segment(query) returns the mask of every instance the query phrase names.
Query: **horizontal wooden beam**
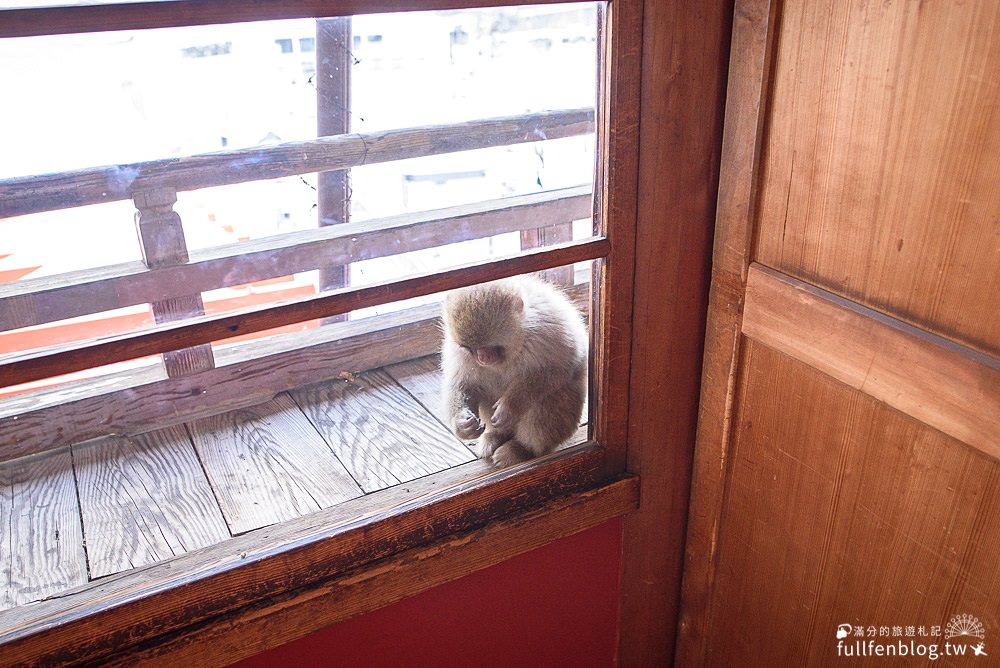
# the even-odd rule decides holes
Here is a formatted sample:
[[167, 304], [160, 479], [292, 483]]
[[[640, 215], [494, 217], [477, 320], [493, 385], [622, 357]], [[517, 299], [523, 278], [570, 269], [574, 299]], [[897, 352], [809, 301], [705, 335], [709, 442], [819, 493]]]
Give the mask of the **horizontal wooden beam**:
[[127, 199], [137, 192], [153, 188], [170, 188], [183, 191], [312, 173], [432, 155], [581, 135], [594, 132], [593, 109], [583, 108], [540, 112], [457, 123], [424, 126], [378, 132], [346, 134], [268, 146], [80, 170], [46, 175], [24, 176], [0, 180], [0, 218]]
[[123, 2], [104, 5], [97, 4], [9, 9], [0, 11], [0, 37], [17, 37], [120, 30], [128, 30], [284, 19], [330, 17], [377, 13], [490, 7], [495, 6], [552, 4], [566, 0], [339, 0], [332, 2], [325, 0], [256, 0], [250, 3], [243, 0], [154, 0], [142, 2]]
[[750, 338], [805, 363], [874, 398], [999, 460], [1000, 454], [1000, 361], [984, 354], [758, 264], [752, 264], [748, 275], [742, 332]]
[[133, 305], [198, 294], [205, 291], [332, 266], [517, 231], [591, 217], [590, 186], [580, 186], [434, 210], [294, 232], [190, 252], [188, 263], [149, 269], [137, 262], [18, 281], [0, 286], [0, 332]]
[[452, 269], [437, 271], [361, 287], [351, 287], [291, 301], [245, 309], [228, 314], [198, 317], [183, 322], [162, 324], [143, 330], [76, 344], [11, 356], [0, 364], [0, 387], [10, 386], [112, 363], [223, 340], [305, 321], [337, 315], [359, 309], [450, 290], [465, 286], [599, 258], [607, 255], [610, 245], [606, 238], [593, 238], [527, 251], [517, 256], [476, 262]]
[[[543, 524], [546, 504], [578, 510], [565, 513], [566, 526], [587, 527], [590, 520], [576, 503], [589, 498], [617, 498], [606, 518], [629, 511], [638, 503], [634, 478], [601, 485], [598, 477], [603, 463], [603, 448], [589, 443], [497, 472], [480, 460], [270, 527], [263, 528], [147, 568], [105, 578], [74, 592], [0, 613], [0, 642], [5, 662], [47, 664], [94, 662], [143, 642], [147, 648], [188, 633], [187, 629], [202, 630], [240, 618], [251, 609], [274, 611], [283, 599], [295, 607], [297, 595], [329, 586], [348, 573], [357, 583], [385, 571], [383, 559], [467, 532], [476, 532], [466, 543], [483, 547], [482, 555], [500, 553], [494, 540], [503, 535], [517, 544], [534, 546], [563, 535], [551, 528], [532, 540], [517, 540], [518, 533]], [[394, 585], [386, 583], [379, 596], [392, 593]], [[535, 520], [515, 521], [521, 513]], [[364, 596], [375, 597], [374, 590], [366, 587]], [[406, 588], [398, 590], [400, 597], [412, 593]]]

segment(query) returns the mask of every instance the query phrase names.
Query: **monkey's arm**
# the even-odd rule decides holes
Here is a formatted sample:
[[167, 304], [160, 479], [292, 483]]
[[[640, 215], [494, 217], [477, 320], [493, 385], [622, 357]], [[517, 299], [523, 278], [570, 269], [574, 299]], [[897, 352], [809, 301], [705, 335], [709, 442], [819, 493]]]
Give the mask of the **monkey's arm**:
[[530, 406], [546, 402], [546, 397], [573, 382], [579, 372], [578, 365], [568, 364], [566, 365], [539, 367], [528, 370], [508, 386], [495, 405], [491, 423], [498, 429], [506, 431], [512, 430], [519, 417], [525, 413]]
[[467, 440], [478, 438], [486, 428], [478, 416], [479, 394], [475, 388], [463, 384], [453, 377], [446, 377], [446, 407], [452, 430], [460, 439]]

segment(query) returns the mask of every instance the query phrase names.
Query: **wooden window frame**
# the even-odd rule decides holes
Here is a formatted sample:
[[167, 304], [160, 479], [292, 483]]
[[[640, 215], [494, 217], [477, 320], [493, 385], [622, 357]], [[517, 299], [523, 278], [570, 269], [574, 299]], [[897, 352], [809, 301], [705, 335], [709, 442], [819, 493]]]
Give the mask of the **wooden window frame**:
[[[717, 181], [730, 6], [726, 1], [691, 7], [682, 0], [609, 0], [599, 42], [598, 181], [594, 190], [594, 212], [600, 225], [596, 239], [537, 250], [487, 268], [486, 263], [425, 276], [406, 294], [423, 294], [490, 277], [543, 269], [581, 258], [605, 256], [594, 277], [600, 311], [592, 326], [592, 442], [509, 469], [473, 477], [462, 467], [280, 525], [264, 545], [255, 532], [140, 571], [113, 576], [87, 588], [86, 598], [60, 596], [5, 613], [4, 657], [11, 662], [166, 662], [230, 663], [626, 513], [619, 654], [623, 666], [668, 662], [673, 652], [708, 280], [708, 263]], [[248, 6], [238, 0], [168, 0], [107, 5], [0, 10], [0, 37], [189, 25], [286, 18], [322, 18], [363, 13], [553, 3], [557, 0], [342, 0], [265, 0]], [[123, 337], [130, 351], [175, 349], [218, 338], [235, 325], [241, 334], [276, 326], [265, 308], [226, 318], [208, 318]], [[380, 298], [359, 289], [346, 289], [292, 306], [286, 321], [332, 316]], [[3, 366], [28, 378], [45, 364], [72, 365], [76, 352], [64, 350], [14, 360]], [[675, 405], [660, 411], [666, 391]], [[643, 506], [637, 512], [640, 478], [642, 474]]]

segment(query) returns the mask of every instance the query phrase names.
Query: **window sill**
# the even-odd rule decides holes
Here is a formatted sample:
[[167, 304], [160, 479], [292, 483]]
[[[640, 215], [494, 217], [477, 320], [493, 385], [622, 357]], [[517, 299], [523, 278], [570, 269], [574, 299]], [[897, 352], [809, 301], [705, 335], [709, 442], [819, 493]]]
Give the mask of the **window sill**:
[[103, 665], [158, 659], [172, 662], [197, 659], [197, 665], [222, 665], [260, 652], [326, 626], [385, 605], [633, 510], [638, 503], [638, 478], [627, 477], [603, 483], [604, 450], [590, 442], [510, 469], [496, 471], [477, 461], [280, 524], [269, 526], [164, 562], [100, 580], [77, 590], [0, 613], [0, 641], [6, 661], [54, 664], [100, 661]]

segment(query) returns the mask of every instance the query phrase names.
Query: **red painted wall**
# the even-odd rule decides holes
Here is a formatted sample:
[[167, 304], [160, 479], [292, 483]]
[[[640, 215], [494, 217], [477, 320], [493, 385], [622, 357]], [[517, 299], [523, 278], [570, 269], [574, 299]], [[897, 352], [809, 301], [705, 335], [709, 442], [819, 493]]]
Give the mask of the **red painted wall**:
[[345, 666], [408, 668], [466, 666], [477, 668], [536, 666], [606, 667], [614, 665], [616, 638], [622, 522], [616, 519], [371, 613], [358, 617], [236, 664], [239, 668]]

